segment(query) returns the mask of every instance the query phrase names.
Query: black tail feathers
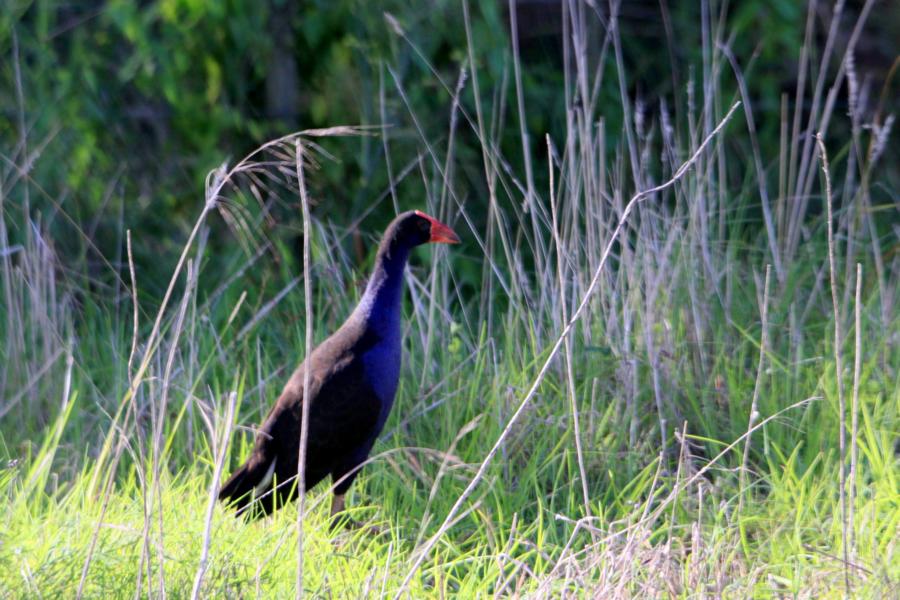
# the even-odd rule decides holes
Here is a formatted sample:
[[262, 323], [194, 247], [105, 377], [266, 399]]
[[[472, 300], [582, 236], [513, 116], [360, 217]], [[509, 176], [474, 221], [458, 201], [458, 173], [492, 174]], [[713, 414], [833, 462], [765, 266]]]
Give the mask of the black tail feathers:
[[[252, 459], [235, 471], [222, 487], [218, 496], [218, 500], [236, 509], [238, 515], [244, 514], [253, 506], [257, 506], [262, 509], [262, 513], [266, 514], [271, 511], [265, 508], [272, 504], [272, 482], [277, 459], [266, 462]], [[256, 516], [259, 511], [254, 510], [250, 513]]]

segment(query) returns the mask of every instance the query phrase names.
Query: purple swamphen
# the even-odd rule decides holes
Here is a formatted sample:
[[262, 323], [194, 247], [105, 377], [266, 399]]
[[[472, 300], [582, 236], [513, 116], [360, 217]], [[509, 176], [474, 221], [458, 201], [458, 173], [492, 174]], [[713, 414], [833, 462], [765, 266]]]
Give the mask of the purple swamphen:
[[[228, 480], [220, 490], [219, 499], [237, 508], [238, 513], [267, 514], [296, 497], [302, 404], [309, 401], [307, 450], [305, 465], [305, 486], [308, 490], [330, 474], [335, 483], [331, 515], [344, 511], [344, 497], [382, 429], [393, 404], [401, 366], [401, 311], [404, 270], [410, 251], [415, 247], [429, 242], [458, 243], [459, 239], [452, 229], [420, 211], [410, 211], [397, 216], [388, 226], [380, 243], [373, 272], [359, 304], [340, 328], [318, 346], [295, 370], [257, 434], [251, 456]], [[309, 398], [304, 398], [304, 371], [310, 369]]]

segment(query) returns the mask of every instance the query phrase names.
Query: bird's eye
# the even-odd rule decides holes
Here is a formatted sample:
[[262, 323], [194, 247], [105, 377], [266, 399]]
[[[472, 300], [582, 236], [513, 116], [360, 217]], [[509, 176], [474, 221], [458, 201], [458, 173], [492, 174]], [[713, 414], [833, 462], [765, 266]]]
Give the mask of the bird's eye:
[[418, 222], [418, 226], [420, 230], [420, 231], [427, 232], [425, 231], [430, 231], [430, 223], [424, 220], [422, 220]]

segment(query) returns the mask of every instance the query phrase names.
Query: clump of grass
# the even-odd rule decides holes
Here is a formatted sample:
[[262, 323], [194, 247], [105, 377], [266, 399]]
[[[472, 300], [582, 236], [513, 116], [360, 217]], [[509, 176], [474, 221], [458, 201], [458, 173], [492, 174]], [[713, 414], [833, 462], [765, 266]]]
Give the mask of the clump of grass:
[[[213, 502], [222, 472], [247, 454], [258, 423], [287, 374], [313, 340], [322, 340], [348, 313], [358, 293], [340, 228], [305, 218], [304, 276], [248, 288], [244, 278], [265, 256], [287, 252], [258, 234], [273, 196], [305, 190], [300, 178], [328, 152], [311, 136], [360, 133], [346, 128], [286, 136], [210, 176], [203, 205], [160, 304], [143, 305], [127, 235], [129, 276], [107, 300], [64, 277], [41, 220], [31, 220], [27, 177], [0, 187], [0, 252], [3, 292], [0, 446], [10, 464], [0, 472], [4, 540], [0, 548], [0, 590], [8, 596], [343, 596], [718, 597], [887, 597], [897, 590], [896, 523], [900, 512], [894, 444], [900, 415], [900, 358], [894, 335], [900, 321], [893, 311], [900, 257], [882, 252], [885, 232], [871, 219], [872, 183], [891, 118], [852, 102], [850, 149], [824, 173], [842, 173], [843, 203], [825, 218], [811, 205], [817, 169], [813, 131], [827, 144], [835, 106], [869, 2], [844, 49], [836, 48], [837, 24], [830, 28], [811, 98], [806, 98], [813, 29], [808, 27], [793, 110], [783, 101], [781, 145], [773, 156], [759, 145], [741, 66], [715, 25], [705, 36], [701, 95], [690, 94], [683, 120], [673, 120], [664, 104], [652, 115], [629, 95], [615, 13], [605, 22], [599, 62], [585, 52], [588, 12], [564, 3], [567, 122], [563, 138], [545, 137], [546, 157], [532, 156], [522, 87], [513, 100], [523, 149], [518, 159], [500, 154], [504, 109], [483, 99], [468, 5], [464, 3], [469, 66], [446, 91], [450, 113], [444, 147], [424, 137], [421, 115], [408, 114], [422, 158], [392, 181], [383, 201], [410, 171], [421, 172], [429, 211], [454, 224], [469, 242], [457, 257], [437, 249], [433, 268], [408, 270], [406, 358], [396, 409], [353, 492], [355, 517], [381, 525], [381, 535], [327, 531], [324, 483], [298, 508], [252, 523], [235, 518]], [[245, 250], [223, 282], [204, 273], [209, 216], [218, 208]], [[468, 199], [465, 178], [455, 175], [461, 141], [457, 128], [477, 138], [488, 208]], [[598, 93], [604, 77], [616, 77], [624, 119], [623, 135], [608, 135]], [[478, 296], [466, 292], [461, 272], [472, 261], [483, 267]], [[854, 364], [849, 412], [844, 397], [842, 356]], [[769, 195], [766, 164], [778, 164], [779, 195]], [[395, 95], [408, 106], [401, 76], [388, 66]], [[22, 202], [21, 221], [10, 227], [5, 204]], [[546, 159], [550, 186], [544, 190], [533, 166]], [[836, 50], [844, 56], [829, 85], [829, 59]], [[723, 65], [730, 65], [738, 92], [730, 97]], [[516, 83], [522, 76], [514, 36], [511, 57]], [[98, 304], [73, 310], [76, 293]], [[414, 44], [393, 21], [402, 43]]]

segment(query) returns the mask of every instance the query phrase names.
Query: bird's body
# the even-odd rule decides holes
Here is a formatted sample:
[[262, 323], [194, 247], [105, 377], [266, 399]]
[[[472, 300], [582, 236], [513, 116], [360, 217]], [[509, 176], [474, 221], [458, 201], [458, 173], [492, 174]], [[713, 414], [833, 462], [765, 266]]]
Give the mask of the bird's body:
[[334, 511], [343, 507], [343, 497], [367, 457], [391, 410], [399, 381], [402, 339], [401, 316], [403, 273], [409, 252], [414, 246], [431, 241], [452, 243], [459, 240], [450, 229], [428, 216], [417, 211], [401, 214], [389, 226], [380, 245], [373, 273], [358, 306], [339, 329], [317, 347], [296, 369], [258, 432], [251, 456], [223, 485], [218, 498], [234, 505], [241, 513], [254, 505], [267, 515], [296, 496], [305, 371], [309, 367], [309, 396], [308, 433], [304, 479], [307, 490], [331, 474], [335, 496]]

